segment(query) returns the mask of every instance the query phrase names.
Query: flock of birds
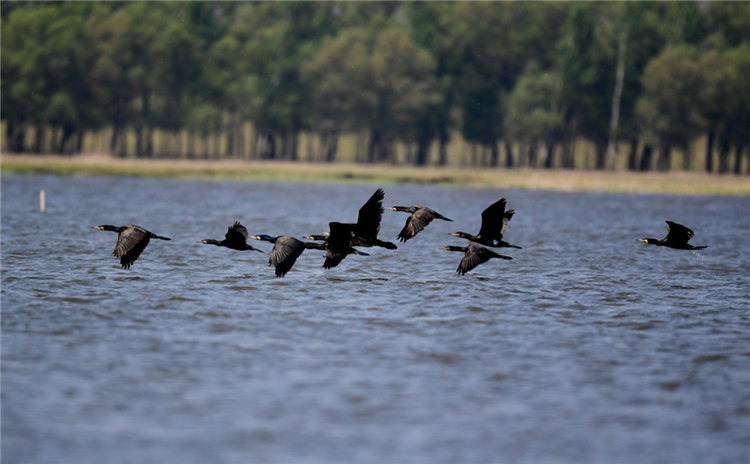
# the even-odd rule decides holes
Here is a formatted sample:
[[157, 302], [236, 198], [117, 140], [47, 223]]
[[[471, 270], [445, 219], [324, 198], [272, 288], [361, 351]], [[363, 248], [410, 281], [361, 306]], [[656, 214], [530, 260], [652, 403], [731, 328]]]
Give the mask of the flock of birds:
[[[335, 267], [350, 254], [369, 256], [353, 247], [381, 247], [392, 250], [398, 249], [395, 244], [377, 239], [384, 210], [382, 202], [386, 193], [379, 188], [360, 209], [356, 223], [329, 222], [329, 233], [321, 235], [312, 235], [304, 237], [308, 242], [289, 236], [254, 235], [254, 239], [274, 243], [270, 254], [269, 265], [275, 267], [275, 277], [284, 277], [306, 248], [326, 251], [323, 267], [327, 269]], [[512, 260], [509, 256], [501, 255], [487, 248], [522, 248], [502, 240], [509, 223], [514, 214], [514, 209], [506, 210], [506, 199], [502, 198], [482, 211], [482, 223], [478, 234], [474, 235], [464, 232], [455, 232], [450, 235], [474, 242], [465, 247], [447, 246], [442, 249], [464, 253], [456, 271], [460, 276], [493, 258]], [[118, 232], [118, 238], [113, 254], [119, 259], [123, 268], [128, 269], [138, 258], [152, 239], [171, 240], [134, 225], [115, 226], [109, 225], [99, 225], [95, 229]], [[427, 207], [416, 205], [410, 207], [394, 206], [390, 210], [411, 213], [397, 237], [403, 243], [413, 238], [435, 219], [452, 222], [452, 220]], [[666, 220], [668, 233], [664, 239], [644, 238], [639, 240], [645, 243], [677, 249], [694, 250], [703, 249], [707, 246], [693, 246], [687, 242], [695, 235], [692, 230], [678, 223]], [[235, 220], [228, 230], [223, 240], [208, 239], [200, 240], [199, 243], [216, 245], [239, 251], [261, 251], [248, 244], [249, 235], [247, 229]]]

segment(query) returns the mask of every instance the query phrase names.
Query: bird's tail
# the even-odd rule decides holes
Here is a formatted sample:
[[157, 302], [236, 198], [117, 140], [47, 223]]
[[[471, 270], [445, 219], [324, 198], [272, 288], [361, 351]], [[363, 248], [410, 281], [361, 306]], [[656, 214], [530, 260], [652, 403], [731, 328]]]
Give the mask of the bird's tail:
[[374, 245], [393, 250], [397, 249], [397, 246], [391, 242], [386, 242], [379, 240], [375, 240], [373, 243]]
[[159, 239], [169, 241], [172, 239], [170, 238], [164, 237], [153, 234], [151, 238]]
[[691, 249], [695, 250], [704, 249], [708, 247], [706, 246], [695, 246]]

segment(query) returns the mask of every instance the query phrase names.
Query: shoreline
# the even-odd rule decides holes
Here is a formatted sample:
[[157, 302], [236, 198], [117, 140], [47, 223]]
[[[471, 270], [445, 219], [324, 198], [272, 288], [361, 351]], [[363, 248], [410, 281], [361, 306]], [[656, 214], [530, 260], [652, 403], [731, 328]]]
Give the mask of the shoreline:
[[154, 177], [243, 181], [336, 183], [374, 183], [387, 184], [402, 183], [489, 188], [510, 188], [567, 192], [593, 191], [656, 194], [750, 196], [750, 176], [723, 175], [692, 172], [645, 172], [573, 170], [558, 170], [446, 167], [428, 166], [424, 167], [343, 163], [320, 163], [226, 159], [213, 160], [113, 158], [106, 154], [89, 154], [70, 156], [48, 155], [15, 155], [3, 154], [0, 160], [0, 171], [4, 174], [45, 174], [68, 175]]

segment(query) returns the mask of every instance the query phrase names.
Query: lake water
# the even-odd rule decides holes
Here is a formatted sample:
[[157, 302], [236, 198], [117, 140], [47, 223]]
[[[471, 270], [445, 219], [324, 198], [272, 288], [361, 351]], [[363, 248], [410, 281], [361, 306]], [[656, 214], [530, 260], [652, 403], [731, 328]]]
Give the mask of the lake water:
[[[750, 454], [750, 198], [699, 197], [477, 189], [387, 184], [384, 206], [426, 204], [456, 222], [436, 221], [396, 251], [369, 248], [370, 257], [349, 256], [339, 267], [324, 271], [322, 251], [307, 250], [286, 277], [278, 280], [267, 263], [271, 243], [251, 241], [267, 253], [239, 252], [195, 242], [205, 238], [221, 239], [233, 220], [240, 220], [252, 234], [300, 236], [325, 232], [329, 221], [355, 222], [359, 208], [379, 186], [225, 182], [102, 177], [2, 176], [2, 462], [19, 463], [748, 463]], [[503, 196], [516, 211], [505, 238], [524, 249], [500, 249], [514, 260], [493, 260], [460, 277], [454, 273], [462, 254], [439, 249], [468, 243], [448, 234], [456, 231], [479, 232], [481, 210]], [[130, 270], [122, 270], [112, 254], [117, 234], [90, 229], [95, 225], [136, 223], [173, 241], [153, 241]], [[710, 245], [699, 253], [648, 246], [636, 238], [664, 236], [667, 218], [694, 229], [693, 245]], [[385, 210], [380, 238], [394, 241], [408, 214]], [[47, 211], [39, 213], [40, 189], [46, 190]]]

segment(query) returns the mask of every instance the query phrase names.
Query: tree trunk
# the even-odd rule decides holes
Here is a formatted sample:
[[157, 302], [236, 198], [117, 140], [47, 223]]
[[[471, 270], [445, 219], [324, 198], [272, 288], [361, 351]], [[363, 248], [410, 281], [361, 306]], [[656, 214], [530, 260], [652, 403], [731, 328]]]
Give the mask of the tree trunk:
[[738, 175], [741, 174], [742, 161], [745, 142], [744, 140], [740, 140], [736, 147], [736, 154], [734, 168], [734, 174]]
[[605, 168], [606, 162], [607, 140], [599, 140], [595, 142], [595, 154], [596, 158], [595, 163], [595, 168], [598, 170], [602, 170]]
[[495, 168], [499, 166], [499, 150], [497, 141], [496, 141], [491, 145], [491, 149], [490, 166], [494, 168]]
[[631, 142], [630, 150], [628, 158], [628, 169], [635, 172], [637, 164], [637, 155], [638, 143], [639, 145], [638, 139], [634, 138], [630, 140]]
[[606, 169], [610, 170], [614, 169], [614, 159], [616, 151], [616, 138], [619, 121], [620, 105], [624, 81], [625, 65], [625, 57], [627, 45], [627, 31], [623, 30], [620, 35], [617, 66], [616, 71], [616, 82], [612, 102], [609, 137], [607, 144], [605, 165]]
[[512, 146], [510, 142], [506, 139], [504, 139], [504, 143], [506, 154], [506, 168], [510, 169], [514, 167], [514, 159]]
[[296, 130], [290, 135], [291, 143], [289, 155], [289, 159], [292, 161], [298, 161], [298, 142], [299, 134]]
[[336, 133], [330, 134], [330, 139], [326, 153], [325, 161], [329, 163], [334, 163], [337, 152], [337, 150], [339, 135]]
[[575, 169], [575, 141], [569, 136], [564, 139], [563, 143], [562, 152], [562, 167], [566, 169]]
[[689, 171], [691, 170], [692, 160], [692, 153], [690, 152], [690, 148], [689, 146], [685, 146], [683, 152], [683, 170], [685, 171]]
[[375, 163], [376, 153], [378, 149], [379, 140], [381, 136], [378, 130], [372, 130], [368, 147], [367, 154], [367, 163]]
[[22, 153], [25, 149], [25, 125], [16, 123], [15, 124], [11, 121], [8, 122], [8, 128], [10, 151], [17, 153]]
[[640, 171], [644, 172], [651, 170], [652, 160], [652, 148], [649, 144], [645, 144], [642, 150], [640, 166]]
[[148, 124], [146, 125], [145, 140], [145, 157], [152, 158], [154, 154], [153, 143], [154, 130], [152, 125]]
[[195, 158], [195, 137], [194, 133], [190, 132], [188, 132], [187, 136], [186, 157], [190, 159]]
[[443, 166], [447, 165], [447, 140], [446, 140], [441, 137], [439, 144], [439, 160], [438, 162], [440, 166]]
[[725, 139], [720, 142], [719, 151], [718, 172], [722, 174], [727, 173], [729, 169], [729, 164], [730, 144], [727, 136], [722, 138]]
[[546, 147], [546, 154], [544, 164], [544, 169], [552, 169], [554, 162], [554, 158], [555, 146], [550, 140]]
[[79, 128], [76, 132], [77, 137], [76, 138], [76, 144], [75, 153], [81, 153], [83, 150], [83, 148], [85, 133], [83, 129]]
[[34, 153], [42, 153], [44, 149], [45, 128], [41, 124], [37, 124], [36, 129], [34, 149]]
[[66, 147], [71, 137], [75, 131], [74, 127], [68, 125], [64, 125], [62, 129], [62, 134], [58, 149], [58, 154], [66, 154]]
[[415, 161], [415, 166], [424, 166], [426, 165], [429, 152], [430, 142], [429, 138], [424, 136], [419, 136], [418, 139], [417, 149], [417, 153]]
[[715, 141], [715, 130], [712, 126], [708, 135], [706, 151], [706, 160], [705, 169], [707, 173], [713, 172], [713, 148]]
[[[112, 155], [117, 155], [117, 145], [118, 139], [119, 127], [116, 123], [113, 127], [113, 129], [112, 134], [110, 140], [110, 151]], [[54, 136], [54, 130], [53, 132], [53, 138]]]
[[671, 168], [671, 153], [672, 149], [670, 144], [665, 144], [663, 148], [657, 164], [660, 171], [669, 171]]
[[143, 156], [143, 126], [139, 124], [136, 128], [136, 152], [135, 154], [137, 158], [139, 158]]

